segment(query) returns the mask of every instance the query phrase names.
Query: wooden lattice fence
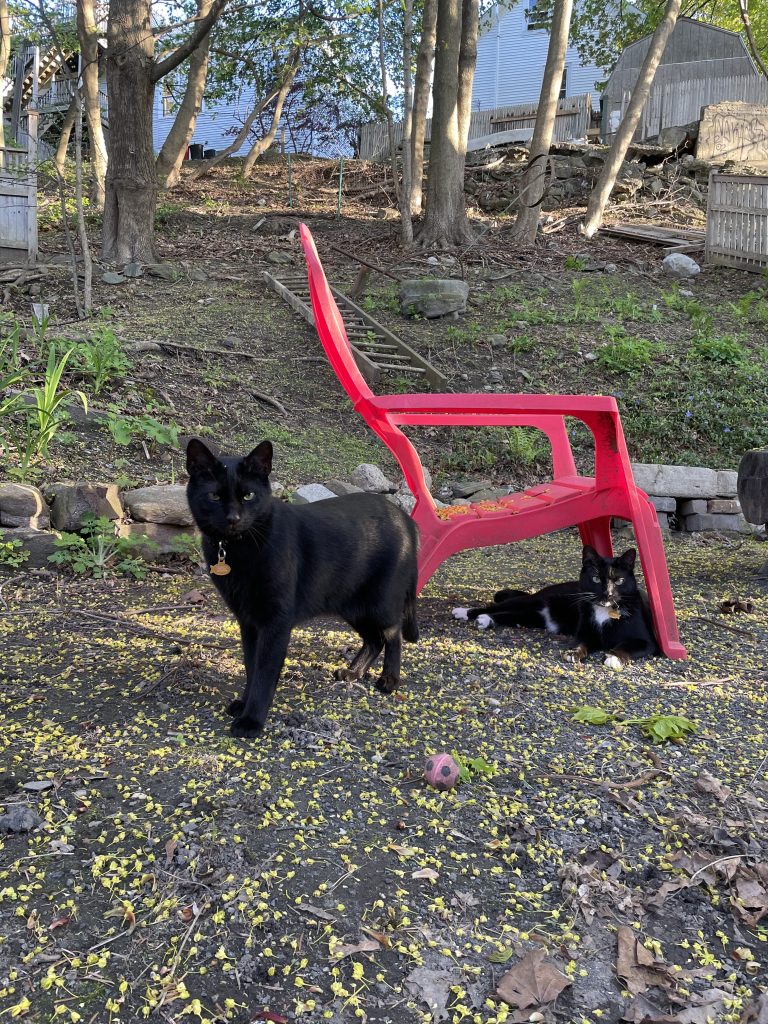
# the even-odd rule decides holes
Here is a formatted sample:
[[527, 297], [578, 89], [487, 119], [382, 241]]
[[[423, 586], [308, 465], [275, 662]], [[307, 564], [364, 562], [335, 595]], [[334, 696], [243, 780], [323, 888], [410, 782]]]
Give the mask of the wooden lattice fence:
[[706, 260], [711, 263], [762, 273], [768, 266], [768, 176], [733, 175], [714, 172], [710, 175], [707, 210]]

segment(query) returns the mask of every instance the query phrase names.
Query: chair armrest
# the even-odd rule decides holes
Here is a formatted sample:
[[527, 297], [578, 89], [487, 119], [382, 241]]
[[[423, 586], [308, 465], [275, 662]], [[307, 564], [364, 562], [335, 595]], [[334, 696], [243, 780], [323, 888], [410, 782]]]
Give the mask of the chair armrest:
[[482, 416], [528, 414], [532, 415], [577, 416], [593, 413], [619, 414], [615, 399], [609, 396], [513, 394], [507, 393], [481, 394], [455, 394], [416, 394], [375, 396], [369, 401], [373, 407], [407, 421], [409, 414], [445, 415], [458, 414]]

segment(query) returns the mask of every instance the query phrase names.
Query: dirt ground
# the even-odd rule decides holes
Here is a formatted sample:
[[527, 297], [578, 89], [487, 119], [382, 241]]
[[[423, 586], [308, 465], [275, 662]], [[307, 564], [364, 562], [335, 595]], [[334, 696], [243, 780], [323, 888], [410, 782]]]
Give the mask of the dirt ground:
[[[756, 577], [765, 549], [753, 539], [669, 541], [669, 561], [689, 662], [646, 661], [617, 674], [593, 662], [579, 670], [562, 662], [560, 641], [521, 629], [480, 632], [451, 618], [452, 606], [485, 599], [501, 583], [534, 587], [571, 573], [580, 556], [576, 535], [561, 534], [503, 549], [462, 554], [443, 567], [419, 601], [422, 642], [406, 649], [403, 690], [388, 699], [365, 685], [334, 683], [331, 676], [354, 637], [339, 624], [318, 622], [296, 630], [267, 732], [259, 742], [229, 738], [224, 708], [242, 678], [236, 629], [200, 576], [154, 574], [145, 582], [74, 580], [44, 573], [5, 577], [0, 594], [1, 801], [7, 811], [29, 806], [36, 827], [0, 838], [0, 1014], [110, 1024], [147, 1018], [168, 1021], [366, 1021], [393, 1024], [439, 1021], [763, 1021], [768, 933], [766, 710], [768, 615], [765, 578]], [[421, 776], [427, 754], [452, 751], [478, 767], [454, 791], [429, 789]], [[656, 714], [685, 716], [696, 728], [682, 743], [653, 746], [629, 720]], [[758, 611], [727, 619], [717, 611], [721, 599], [752, 596]], [[573, 721], [573, 710], [588, 704], [618, 716], [601, 727]], [[494, 994], [510, 970], [512, 991], [513, 1010]]]

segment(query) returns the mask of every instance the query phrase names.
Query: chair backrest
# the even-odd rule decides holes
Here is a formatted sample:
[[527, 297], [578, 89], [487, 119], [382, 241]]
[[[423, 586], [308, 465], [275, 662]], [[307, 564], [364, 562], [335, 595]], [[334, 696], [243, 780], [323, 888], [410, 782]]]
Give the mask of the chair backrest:
[[327, 356], [343, 387], [356, 406], [361, 400], [370, 399], [373, 395], [357, 365], [349, 343], [343, 320], [329, 286], [310, 231], [303, 222], [300, 226], [300, 234], [308, 270], [308, 279], [313, 312], [317, 331]]

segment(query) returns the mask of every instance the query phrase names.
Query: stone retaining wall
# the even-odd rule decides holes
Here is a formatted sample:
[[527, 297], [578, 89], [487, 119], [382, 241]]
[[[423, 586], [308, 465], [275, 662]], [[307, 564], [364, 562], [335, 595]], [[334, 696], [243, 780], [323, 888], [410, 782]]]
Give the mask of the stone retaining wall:
[[[193, 520], [186, 500], [185, 485], [157, 485], [122, 491], [113, 483], [60, 482], [39, 489], [31, 485], [10, 482], [0, 483], [0, 527], [7, 539], [18, 538], [30, 553], [29, 566], [46, 567], [59, 531], [78, 532], [88, 514], [116, 521], [120, 535], [151, 540], [148, 550], [161, 557], [177, 551], [179, 539], [194, 536]], [[690, 532], [711, 530], [750, 533], [758, 529], [745, 522], [737, 497], [737, 472], [694, 467], [634, 464], [635, 481], [646, 492], [657, 511], [660, 527]], [[291, 499], [297, 502], [310, 502], [356, 491], [373, 491], [386, 494], [409, 514], [415, 501], [403, 481], [399, 486], [386, 478], [378, 467], [363, 464], [351, 474], [351, 482], [334, 479], [297, 488]], [[492, 486], [489, 480], [463, 480], [441, 488], [436, 504], [465, 504], [506, 494], [510, 489]], [[280, 495], [285, 488], [273, 482], [273, 493]], [[627, 525], [618, 519], [614, 526]]]

